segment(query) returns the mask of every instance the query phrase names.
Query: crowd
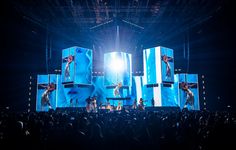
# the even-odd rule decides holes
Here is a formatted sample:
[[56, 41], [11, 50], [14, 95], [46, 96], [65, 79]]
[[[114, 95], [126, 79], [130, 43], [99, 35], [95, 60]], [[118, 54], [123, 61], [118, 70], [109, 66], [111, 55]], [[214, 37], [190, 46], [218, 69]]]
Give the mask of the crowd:
[[180, 110], [151, 110], [153, 111], [143, 110], [123, 109], [119, 111], [112, 111], [99, 110], [94, 113], [89, 113], [85, 110], [83, 111], [74, 109], [69, 111], [65, 110], [51, 110], [48, 112], [33, 112], [27, 113], [23, 112], [19, 113], [12, 112], [9, 110], [2, 109], [0, 116], [0, 148], [11, 149], [11, 148], [24, 149], [144, 149], [177, 149], [196, 150], [213, 149], [221, 147], [225, 149], [234, 149], [236, 146], [234, 145], [236, 122], [234, 113], [226, 112], [192, 111], [186, 109]]

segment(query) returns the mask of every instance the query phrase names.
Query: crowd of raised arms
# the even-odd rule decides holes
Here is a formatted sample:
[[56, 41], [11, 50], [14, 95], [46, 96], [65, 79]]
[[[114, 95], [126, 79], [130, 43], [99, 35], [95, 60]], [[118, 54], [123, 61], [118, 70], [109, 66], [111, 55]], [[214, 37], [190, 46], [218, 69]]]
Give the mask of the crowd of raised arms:
[[223, 112], [195, 111], [188, 111], [187, 109], [179, 110], [159, 110], [153, 111], [133, 109], [123, 109], [120, 111], [107, 111], [101, 110], [89, 113], [85, 110], [83, 111], [76, 109], [72, 111], [58, 109], [47, 112], [14, 113], [10, 110], [2, 109], [0, 116], [0, 146], [9, 149], [17, 145], [21, 149], [107, 149], [175, 149], [200, 150], [218, 148], [221, 146], [225, 149], [230, 149], [234, 144], [236, 124], [235, 113]]

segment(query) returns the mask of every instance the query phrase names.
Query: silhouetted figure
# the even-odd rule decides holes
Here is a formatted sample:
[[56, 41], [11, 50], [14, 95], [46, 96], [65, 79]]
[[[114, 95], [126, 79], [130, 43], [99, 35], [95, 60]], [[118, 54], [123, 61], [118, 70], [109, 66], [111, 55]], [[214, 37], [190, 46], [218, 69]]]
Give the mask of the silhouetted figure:
[[152, 107], [155, 107], [155, 103], [154, 98], [151, 99]]
[[132, 106], [132, 109], [137, 109], [137, 99], [135, 99]]
[[86, 111], [89, 112], [91, 111], [91, 107], [90, 109], [91, 105], [90, 107], [91, 101], [91, 97], [90, 96], [85, 100], [86, 102]]
[[97, 112], [97, 102], [96, 97], [93, 97], [91, 100], [91, 106], [90, 107], [92, 112]]
[[141, 98], [140, 97], [138, 108], [140, 110], [145, 110], [144, 103], [143, 99]]

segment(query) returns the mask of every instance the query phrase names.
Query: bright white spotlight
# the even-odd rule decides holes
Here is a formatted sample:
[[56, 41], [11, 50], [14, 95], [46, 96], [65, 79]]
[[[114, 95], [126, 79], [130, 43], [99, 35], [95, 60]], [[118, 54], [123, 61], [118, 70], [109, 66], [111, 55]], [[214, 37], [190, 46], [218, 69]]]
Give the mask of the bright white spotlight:
[[117, 72], [122, 72], [124, 69], [124, 62], [120, 59], [114, 58], [116, 59], [113, 59], [110, 65], [110, 69], [113, 71], [119, 73]]

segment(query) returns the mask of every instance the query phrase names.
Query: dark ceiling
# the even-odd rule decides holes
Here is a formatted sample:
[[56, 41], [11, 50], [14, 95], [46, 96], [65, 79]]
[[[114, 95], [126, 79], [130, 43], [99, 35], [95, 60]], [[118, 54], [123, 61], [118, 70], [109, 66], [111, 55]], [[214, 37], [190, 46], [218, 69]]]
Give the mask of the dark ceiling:
[[161, 37], [171, 33], [172, 36], [195, 26], [209, 19], [218, 12], [228, 3], [224, 0], [150, 0], [12, 0], [12, 5], [23, 18], [41, 26], [41, 27], [46, 28], [52, 32], [61, 32], [66, 33], [71, 36], [76, 35], [83, 35], [89, 31], [94, 30], [99, 30], [102, 26], [114, 23], [115, 24], [125, 24], [131, 28], [138, 31], [155, 34]]

